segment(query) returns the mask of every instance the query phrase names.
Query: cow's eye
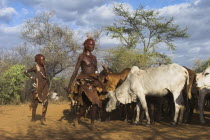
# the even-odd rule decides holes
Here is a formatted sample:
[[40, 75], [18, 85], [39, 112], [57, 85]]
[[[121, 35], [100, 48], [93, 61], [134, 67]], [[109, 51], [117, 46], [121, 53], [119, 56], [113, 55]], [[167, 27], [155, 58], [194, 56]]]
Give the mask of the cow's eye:
[[205, 73], [205, 76], [209, 75], [209, 73]]

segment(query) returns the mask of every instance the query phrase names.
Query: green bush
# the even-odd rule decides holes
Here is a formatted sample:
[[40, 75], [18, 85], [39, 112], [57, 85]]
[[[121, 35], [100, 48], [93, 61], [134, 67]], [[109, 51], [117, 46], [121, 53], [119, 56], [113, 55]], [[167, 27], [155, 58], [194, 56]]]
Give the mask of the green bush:
[[0, 79], [0, 104], [17, 103], [21, 102], [20, 101], [21, 94], [22, 90], [23, 89], [25, 85], [26, 77], [23, 73], [24, 69], [25, 71], [25, 66], [17, 64], [16, 64], [7, 69], [4, 73], [1, 74]]

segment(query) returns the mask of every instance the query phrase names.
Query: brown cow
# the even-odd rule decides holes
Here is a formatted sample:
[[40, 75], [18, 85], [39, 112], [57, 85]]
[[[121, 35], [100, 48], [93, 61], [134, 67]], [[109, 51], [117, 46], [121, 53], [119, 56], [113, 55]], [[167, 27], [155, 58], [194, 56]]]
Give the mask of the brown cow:
[[111, 73], [106, 75], [104, 80], [105, 88], [107, 91], [114, 91], [119, 85], [120, 84], [125, 80], [127, 76], [130, 71], [130, 68], [126, 68], [119, 73]]
[[[111, 69], [106, 67], [106, 66], [102, 64], [103, 70], [100, 74], [100, 79], [104, 85], [104, 88], [106, 92], [113, 91], [120, 85], [121, 85], [124, 80], [125, 80], [127, 76], [130, 71], [130, 68], [126, 68], [124, 69], [119, 73], [113, 73]], [[127, 121], [127, 113], [125, 113], [127, 109], [125, 106], [122, 106], [121, 110], [121, 115], [125, 115], [125, 121]], [[103, 106], [104, 110], [106, 108], [106, 104], [108, 101], [108, 99], [107, 99], [102, 103], [104, 103]], [[123, 110], [125, 110], [125, 112], [122, 111]], [[109, 116], [109, 113], [108, 114]], [[106, 115], [107, 117], [107, 114]], [[110, 119], [110, 116], [109, 117]]]

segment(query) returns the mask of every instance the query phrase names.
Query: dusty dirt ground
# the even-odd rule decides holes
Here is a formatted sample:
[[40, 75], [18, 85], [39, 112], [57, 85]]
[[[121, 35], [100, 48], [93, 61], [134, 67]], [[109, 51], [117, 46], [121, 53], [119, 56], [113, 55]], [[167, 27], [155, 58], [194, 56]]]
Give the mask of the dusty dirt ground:
[[90, 120], [86, 118], [82, 119], [82, 123], [80, 124], [79, 128], [74, 128], [72, 121], [73, 116], [69, 112], [69, 106], [67, 102], [66, 103], [56, 104], [49, 103], [47, 115], [46, 117], [47, 119], [46, 125], [41, 125], [40, 121], [41, 117], [41, 105], [38, 106], [37, 114], [36, 119], [37, 117], [37, 122], [30, 122], [31, 118], [31, 112], [29, 109], [29, 104], [0, 106], [0, 140], [10, 140], [23, 139], [32, 140], [30, 139], [39, 140], [75, 140], [73, 139], [81, 140], [85, 139], [90, 140], [130, 140], [143, 139], [147, 140], [160, 139], [196, 139], [194, 140], [203, 139], [210, 139], [210, 113], [206, 112], [205, 116], [207, 123], [206, 125], [200, 125], [199, 120], [198, 114], [195, 114], [192, 121], [192, 124], [188, 125], [184, 125], [172, 126], [169, 122], [163, 121], [154, 125], [147, 127], [144, 125], [133, 125], [124, 122], [120, 120], [111, 120], [109, 123], [96, 121], [96, 128], [94, 131], [90, 130]]

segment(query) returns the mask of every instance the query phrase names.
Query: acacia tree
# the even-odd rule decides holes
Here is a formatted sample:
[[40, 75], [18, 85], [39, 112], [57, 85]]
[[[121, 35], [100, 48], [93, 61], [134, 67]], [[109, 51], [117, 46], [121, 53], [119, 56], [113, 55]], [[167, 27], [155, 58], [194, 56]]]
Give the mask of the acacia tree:
[[74, 37], [74, 32], [68, 27], [63, 27], [59, 26], [53, 22], [53, 20], [54, 12], [44, 12], [33, 18], [26, 21], [23, 27], [22, 33], [21, 34], [22, 38], [26, 41], [27, 46], [32, 46], [36, 48], [37, 49], [37, 53], [41, 53], [46, 56], [46, 65], [49, 78], [51, 79], [56, 75], [60, 73], [66, 69], [66, 68], [74, 65], [75, 56], [77, 55], [78, 45], [75, 38]]
[[146, 10], [141, 7], [135, 10], [132, 10], [128, 8], [125, 4], [118, 4], [114, 6], [114, 11], [117, 16], [118, 16], [118, 20], [110, 26], [107, 26], [106, 28], [108, 35], [112, 38], [116, 38], [120, 40], [120, 42], [124, 45], [121, 47], [124, 47], [128, 49], [137, 49], [139, 54], [140, 53], [149, 56], [148, 59], [152, 56], [156, 57], [156, 58], [161, 56], [160, 53], [157, 53], [157, 48], [163, 46], [167, 46], [170, 50], [174, 51], [176, 46], [173, 43], [174, 39], [183, 38], [184, 38], [188, 37], [186, 32], [187, 28], [182, 29], [177, 25], [172, 22], [174, 22], [174, 18], [173, 17], [169, 19], [166, 18], [162, 16], [160, 16], [159, 12], [158, 12], [154, 10]]
[[113, 71], [118, 72], [125, 68], [127, 68], [135, 65], [136, 66], [143, 67], [150, 62], [146, 61], [148, 60], [147, 56], [140, 54], [137, 49], [129, 49], [125, 47], [121, 47], [119, 46], [108, 50], [108, 54], [106, 55], [104, 59], [105, 59], [106, 63], [110, 66]]
[[194, 61], [194, 63], [193, 70], [198, 73], [201, 72], [203, 72], [209, 65], [210, 67], [210, 57], [207, 59], [202, 61], [201, 59], [198, 59]]

